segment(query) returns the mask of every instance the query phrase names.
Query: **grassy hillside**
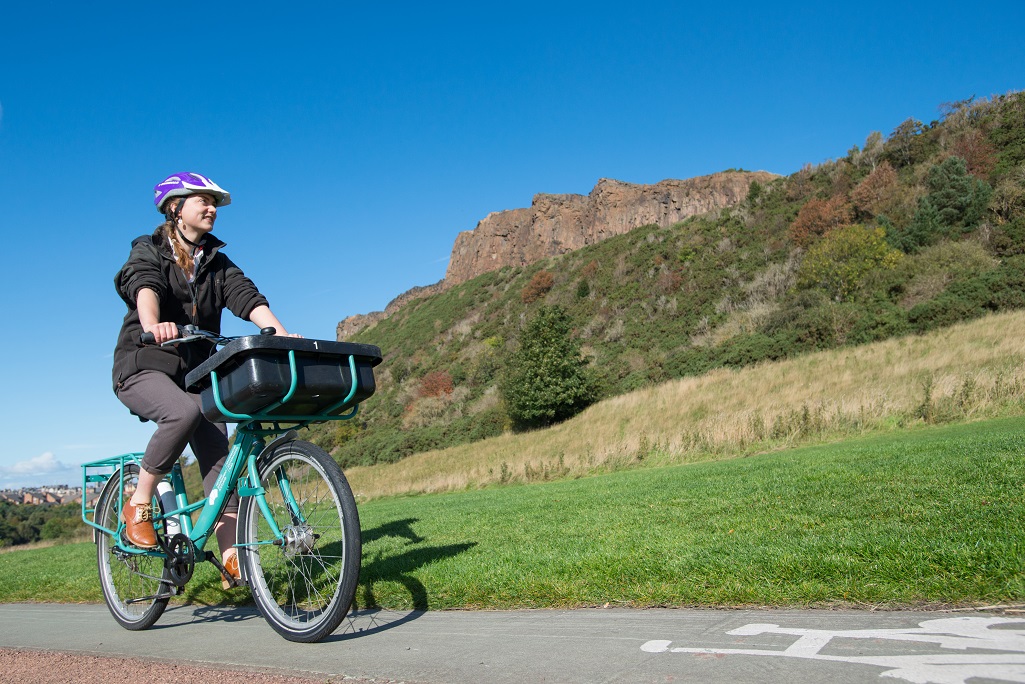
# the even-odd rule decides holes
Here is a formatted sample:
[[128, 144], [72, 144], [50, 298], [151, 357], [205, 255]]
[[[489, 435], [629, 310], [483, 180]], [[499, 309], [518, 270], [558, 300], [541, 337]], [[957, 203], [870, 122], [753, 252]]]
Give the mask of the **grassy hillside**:
[[[1025, 419], [1017, 418], [896, 433], [740, 459], [627, 471], [585, 478], [416, 497], [392, 497], [360, 505], [364, 550], [358, 604], [394, 608], [485, 608], [601, 606], [846, 605], [884, 607], [1020, 603], [1025, 596], [1025, 508], [1021, 499], [1025, 476]], [[0, 601], [100, 601], [92, 543], [0, 553]], [[190, 584], [186, 599], [201, 604], [248, 602], [247, 590], [221, 591], [215, 570], [204, 563]]]
[[813, 353], [787, 360], [761, 363], [745, 369], [719, 369], [697, 377], [676, 380], [604, 400], [570, 420], [547, 429], [520, 434], [507, 433], [485, 441], [417, 454], [395, 463], [348, 468], [347, 473], [355, 491], [363, 500], [397, 494], [459, 490], [497, 483], [526, 482], [575, 477], [625, 468], [725, 459], [863, 435], [911, 430], [927, 425], [1025, 414], [1025, 311], [1013, 311], [930, 332], [859, 346]]
[[1025, 307], [1025, 94], [945, 105], [942, 119], [928, 124], [908, 120], [885, 138], [875, 133], [843, 158], [805, 169], [764, 187], [754, 186], [745, 204], [716, 216], [698, 217], [668, 228], [644, 227], [569, 254], [525, 267], [486, 274], [442, 293], [414, 301], [354, 339], [381, 345], [387, 358], [379, 370], [379, 393], [366, 403], [360, 421], [315, 428], [312, 439], [331, 450], [344, 466], [393, 462], [410, 455], [501, 435], [511, 426], [497, 386], [505, 363], [519, 343], [519, 332], [541, 304], [556, 304], [567, 310], [599, 386], [599, 396], [607, 398], [718, 368], [735, 368], [933, 330], [989, 313]]

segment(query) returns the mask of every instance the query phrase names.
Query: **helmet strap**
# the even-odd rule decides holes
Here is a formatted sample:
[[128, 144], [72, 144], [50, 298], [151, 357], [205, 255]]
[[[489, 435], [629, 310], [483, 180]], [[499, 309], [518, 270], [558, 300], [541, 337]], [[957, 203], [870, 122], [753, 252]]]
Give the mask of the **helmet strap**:
[[195, 248], [201, 248], [203, 243], [197, 243], [190, 240], [186, 237], [181, 228], [176, 225], [176, 229], [179, 236], [182, 240]]
[[203, 243], [197, 243], [192, 241], [187, 238], [178, 224], [181, 222], [181, 214], [186, 197], [182, 197], [180, 201], [176, 205], [168, 215], [168, 217], [172, 224], [175, 228], [179, 237], [186, 243], [195, 248], [201, 248]]

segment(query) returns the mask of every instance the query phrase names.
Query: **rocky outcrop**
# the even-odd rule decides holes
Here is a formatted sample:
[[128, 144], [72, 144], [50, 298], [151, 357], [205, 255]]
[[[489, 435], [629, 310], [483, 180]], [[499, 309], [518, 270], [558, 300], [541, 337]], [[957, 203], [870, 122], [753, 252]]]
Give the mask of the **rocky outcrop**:
[[344, 340], [384, 319], [410, 301], [437, 293], [482, 274], [508, 266], [523, 266], [547, 257], [563, 254], [645, 225], [668, 226], [693, 216], [726, 208], [745, 200], [752, 181], [765, 183], [777, 177], [772, 173], [731, 171], [685, 180], [666, 180], [650, 185], [632, 184], [610, 179], [600, 179], [588, 196], [573, 194], [537, 194], [530, 207], [490, 213], [473, 230], [460, 233], [456, 239], [444, 280], [430, 286], [414, 288], [391, 301], [384, 311], [351, 316], [337, 325], [337, 340]]
[[765, 183], [777, 176], [766, 172], [725, 172], [686, 180], [667, 180], [651, 185], [641, 185], [601, 178], [588, 196], [571, 194], [539, 194], [534, 197], [531, 207], [491, 213], [477, 224], [474, 230], [460, 233], [456, 239], [444, 281], [446, 286], [455, 285], [487, 272], [507, 266], [522, 266], [544, 258], [569, 252], [644, 225], [668, 226], [692, 216], [717, 210], [736, 204], [745, 199], [753, 179]]
[[380, 311], [350, 316], [336, 325], [336, 340], [345, 341], [360, 331], [370, 327], [400, 309], [411, 301], [442, 292], [445, 284], [443, 280], [431, 285], [415, 287], [403, 293], [388, 303], [384, 311]]

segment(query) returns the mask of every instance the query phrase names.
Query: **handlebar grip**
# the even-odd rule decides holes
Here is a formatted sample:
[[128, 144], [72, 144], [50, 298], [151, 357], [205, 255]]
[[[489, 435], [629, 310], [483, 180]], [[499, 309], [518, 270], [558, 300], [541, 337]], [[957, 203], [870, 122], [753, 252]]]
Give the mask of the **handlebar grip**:
[[[140, 334], [140, 342], [143, 344], [151, 345], [156, 343], [155, 335], [150, 332], [144, 332]], [[189, 326], [184, 326], [180, 324], [177, 324], [178, 336], [180, 337], [185, 335], [188, 331]]]

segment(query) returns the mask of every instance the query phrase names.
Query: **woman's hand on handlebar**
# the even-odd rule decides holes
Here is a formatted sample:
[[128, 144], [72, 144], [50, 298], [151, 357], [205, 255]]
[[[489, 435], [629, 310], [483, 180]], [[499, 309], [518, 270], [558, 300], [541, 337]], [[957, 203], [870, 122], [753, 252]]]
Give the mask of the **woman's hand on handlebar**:
[[178, 338], [180, 335], [179, 327], [176, 323], [170, 322], [158, 322], [158, 323], [143, 327], [144, 332], [153, 334], [154, 344], [160, 344]]
[[270, 327], [274, 330], [273, 334], [279, 336], [301, 338], [301, 335], [288, 333], [277, 317], [273, 313], [266, 304], [255, 307], [250, 313], [250, 320], [261, 328], [261, 333]]

